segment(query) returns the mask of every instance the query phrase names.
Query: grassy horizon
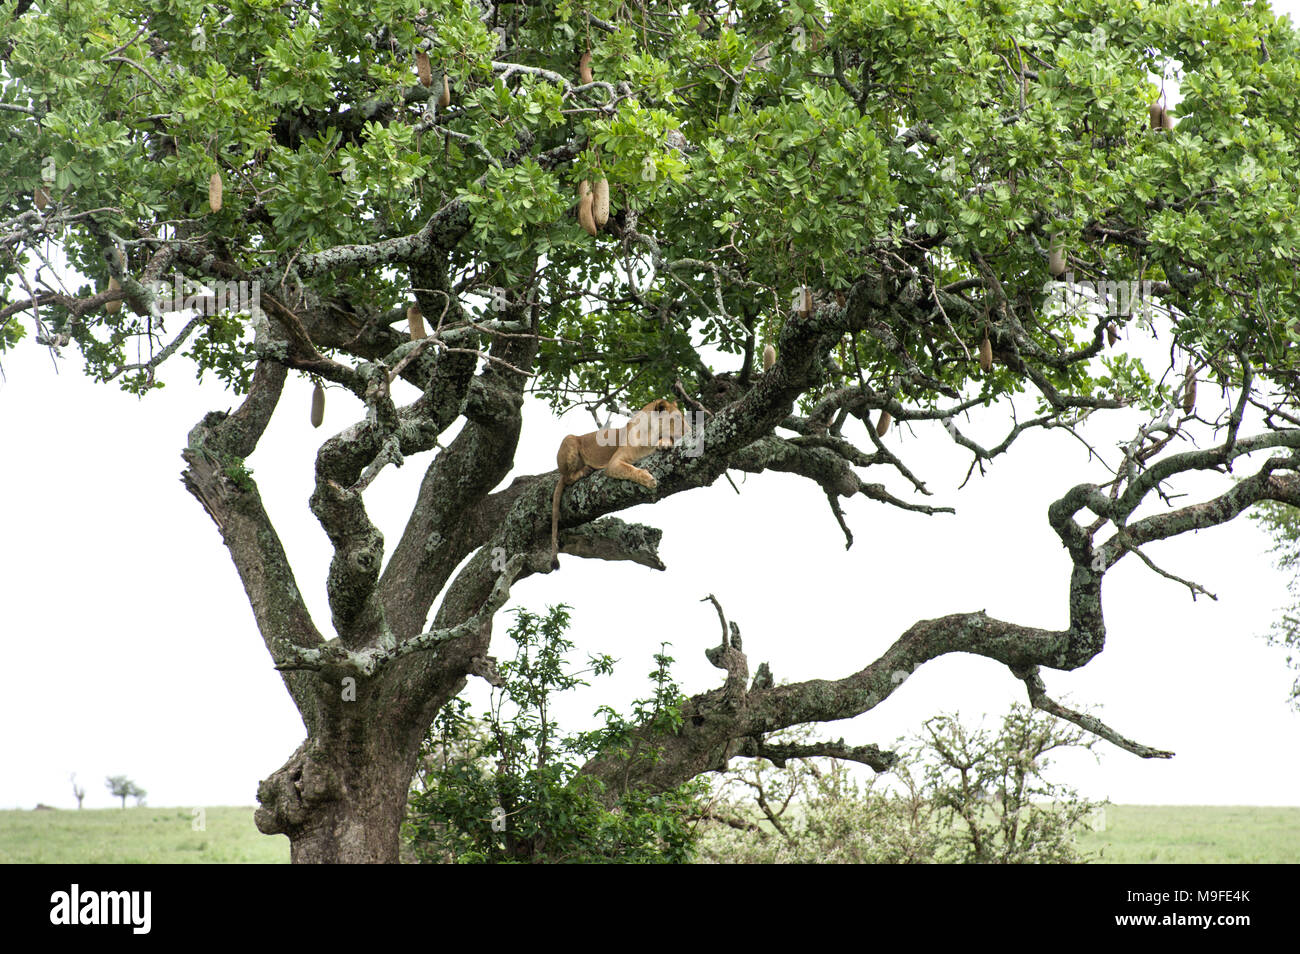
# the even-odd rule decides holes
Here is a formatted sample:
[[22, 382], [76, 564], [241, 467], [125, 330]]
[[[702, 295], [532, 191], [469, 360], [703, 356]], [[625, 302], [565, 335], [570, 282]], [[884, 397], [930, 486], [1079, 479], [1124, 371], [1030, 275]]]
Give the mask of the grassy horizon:
[[204, 807], [205, 830], [197, 831], [192, 827], [195, 820], [192, 808], [143, 806], [119, 808], [35, 810], [0, 810], [0, 863], [146, 863], [289, 863], [289, 843], [285, 836], [265, 836], [255, 829], [252, 806], [224, 806]]
[[[193, 809], [143, 806], [122, 808], [35, 810], [0, 810], [0, 863], [288, 863], [290, 846], [285, 836], [264, 836], [254, 827], [252, 806], [205, 807], [206, 831], [193, 830]], [[1105, 809], [1105, 831], [1083, 833], [1079, 839], [1083, 848], [1102, 851], [1101, 863], [1300, 863], [1300, 807], [1111, 805]]]

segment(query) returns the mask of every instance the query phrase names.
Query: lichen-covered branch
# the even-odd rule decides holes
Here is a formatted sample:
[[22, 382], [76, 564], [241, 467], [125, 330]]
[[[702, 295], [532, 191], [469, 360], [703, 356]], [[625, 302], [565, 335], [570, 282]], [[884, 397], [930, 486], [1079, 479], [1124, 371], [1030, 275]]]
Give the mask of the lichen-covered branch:
[[511, 587], [525, 565], [524, 556], [516, 556], [499, 572], [488, 598], [474, 614], [454, 626], [428, 631], [398, 643], [381, 647], [368, 646], [358, 650], [348, 649], [340, 640], [316, 647], [287, 647], [276, 662], [276, 668], [282, 671], [306, 670], [325, 673], [334, 679], [349, 675], [369, 678], [394, 661], [416, 653], [435, 652], [441, 647], [466, 637], [480, 635], [490, 624], [494, 615], [508, 599]]
[[[257, 488], [243, 461], [254, 450], [280, 397], [287, 371], [279, 364], [265, 361], [258, 364], [249, 393], [239, 408], [231, 414], [211, 412], [191, 431], [187, 448], [181, 453], [187, 464], [181, 480], [214, 520], [243, 583], [261, 635], [273, 657], [286, 647], [315, 648], [324, 641], [311, 619], [278, 536], [262, 504]], [[309, 726], [314, 718], [314, 698], [305, 677], [286, 675], [285, 683]]]
[[[1267, 460], [1259, 470], [1212, 500], [1141, 519], [1121, 529], [1114, 539], [1094, 549], [1091, 533], [1073, 519], [1081, 508], [1115, 517], [1111, 499], [1093, 485], [1077, 485], [1049, 508], [1048, 520], [1069, 552], [1073, 564], [1069, 593], [1069, 626], [1063, 630], [1036, 628], [990, 617], [982, 610], [915, 622], [880, 657], [857, 672], [836, 680], [813, 680], [781, 686], [771, 686], [770, 676], [738, 694], [732, 677], [738, 670], [739, 640], [727, 637], [727, 622], [715, 600], [724, 631], [723, 646], [705, 651], [712, 662], [729, 672], [726, 687], [693, 696], [683, 708], [683, 728], [673, 737], [655, 737], [648, 726], [639, 731], [640, 745], [656, 752], [655, 758], [630, 763], [615, 752], [596, 757], [583, 768], [615, 794], [629, 788], [657, 791], [671, 788], [705, 771], [722, 770], [735, 755], [778, 758], [854, 752], [879, 770], [893, 757], [868, 746], [853, 750], [842, 743], [806, 750], [767, 746], [766, 735], [793, 726], [850, 719], [876, 708], [925, 662], [953, 652], [972, 653], [1000, 662], [1026, 684], [1032, 704], [1144, 758], [1169, 758], [1173, 753], [1135, 742], [1094, 718], [1070, 709], [1051, 699], [1039, 674], [1041, 667], [1069, 670], [1084, 665], [1104, 648], [1105, 628], [1101, 602], [1101, 584], [1105, 571], [1135, 545], [1227, 522], [1253, 503], [1271, 499], [1300, 507], [1300, 474], [1293, 473], [1300, 465], [1300, 455]], [[1180, 456], [1183, 468], [1195, 459], [1210, 463], [1248, 447], [1291, 446], [1295, 432], [1237, 441], [1231, 446]]]
[[[399, 639], [420, 631], [433, 603], [463, 559], [496, 533], [500, 524], [486, 517], [479, 505], [510, 470], [521, 429], [524, 379], [491, 363], [471, 383], [461, 409], [467, 421], [458, 436], [429, 464], [413, 510], [378, 588], [393, 632]], [[490, 353], [512, 364], [531, 365], [536, 353], [536, 337], [511, 335], [493, 338]], [[516, 321], [522, 317], [523, 304], [507, 312], [506, 319]], [[526, 324], [535, 333], [536, 314]], [[526, 303], [529, 295], [521, 293], [519, 300]]]

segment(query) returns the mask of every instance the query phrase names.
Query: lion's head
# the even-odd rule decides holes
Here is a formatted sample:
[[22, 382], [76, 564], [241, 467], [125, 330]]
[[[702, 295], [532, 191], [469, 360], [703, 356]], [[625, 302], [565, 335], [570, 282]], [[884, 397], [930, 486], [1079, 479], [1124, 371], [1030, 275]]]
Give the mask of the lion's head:
[[684, 437], [686, 429], [685, 417], [675, 402], [663, 398], [653, 403], [654, 413], [658, 425], [657, 432], [659, 439], [667, 437], [675, 444]]
[[647, 404], [634, 416], [628, 427], [628, 442], [636, 446], [649, 447], [660, 446], [665, 439], [672, 443], [679, 441], [685, 434], [686, 423], [683, 415], [675, 402], [664, 399], [658, 399]]

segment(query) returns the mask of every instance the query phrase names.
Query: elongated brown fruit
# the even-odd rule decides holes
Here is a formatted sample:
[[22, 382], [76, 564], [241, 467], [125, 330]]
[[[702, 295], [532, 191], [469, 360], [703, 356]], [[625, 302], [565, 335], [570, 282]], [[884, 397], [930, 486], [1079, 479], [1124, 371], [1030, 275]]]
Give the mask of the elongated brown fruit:
[[222, 207], [223, 197], [223, 185], [221, 176], [219, 172], [214, 172], [210, 179], [208, 191], [208, 200], [212, 212], [219, 212]]
[[773, 345], [769, 343], [765, 346], [763, 354], [763, 368], [765, 372], [770, 370], [774, 365], [776, 361], [776, 351]]
[[1052, 275], [1058, 277], [1064, 274], [1066, 270], [1066, 259], [1063, 245], [1063, 241], [1059, 235], [1053, 235], [1049, 251], [1049, 270]]
[[580, 184], [579, 189], [580, 200], [578, 206], [578, 218], [580, 223], [589, 234], [593, 236], [597, 235], [597, 229], [593, 215], [593, 208], [594, 200], [589, 181], [584, 179]]
[[49, 199], [46, 190], [42, 187], [37, 187], [33, 197], [35, 206], [37, 210], [43, 210], [49, 205]]
[[1184, 390], [1182, 406], [1185, 414], [1191, 414], [1194, 410], [1196, 398], [1197, 384], [1195, 373], [1191, 373]]
[[602, 227], [607, 223], [609, 215], [609, 184], [607, 178], [601, 177], [595, 181], [592, 187], [593, 206], [592, 210], [593, 220], [597, 228]]
[[590, 51], [586, 51], [580, 56], [578, 67], [580, 82], [584, 85], [592, 83], [594, 80], [590, 65], [592, 57]]
[[[104, 307], [106, 313], [113, 315], [119, 313], [122, 305], [122, 299], [115, 299], [106, 302]], [[114, 277], [110, 277], [109, 282], [109, 291], [115, 291], [120, 290], [122, 286], [118, 280]]]
[[431, 86], [433, 81], [429, 56], [425, 51], [417, 51], [415, 58], [418, 78], [421, 85], [427, 88]]
[[1106, 326], [1106, 334], [1108, 347], [1112, 346], [1117, 342], [1119, 335], [1113, 323]]
[[1165, 131], [1174, 129], [1174, 122], [1166, 107], [1158, 101], [1149, 105], [1149, 128], [1154, 131]]
[[451, 96], [449, 80], [444, 72], [443, 77], [442, 91], [439, 97], [438, 104], [440, 108], [445, 108], [449, 106], [451, 102]]
[[887, 410], [882, 410], [879, 419], [876, 429], [876, 433], [878, 437], [882, 437], [888, 430], [892, 421], [892, 415]]
[[987, 373], [991, 370], [993, 362], [993, 358], [990, 340], [986, 334], [982, 339], [979, 350], [979, 365], [982, 371]]
[[313, 427], [318, 427], [322, 425], [325, 405], [325, 391], [319, 383], [316, 385], [313, 393], [311, 411], [311, 422]]
[[407, 314], [410, 336], [411, 340], [418, 340], [427, 337], [427, 333], [422, 318], [422, 311], [418, 304], [413, 304], [407, 308]]

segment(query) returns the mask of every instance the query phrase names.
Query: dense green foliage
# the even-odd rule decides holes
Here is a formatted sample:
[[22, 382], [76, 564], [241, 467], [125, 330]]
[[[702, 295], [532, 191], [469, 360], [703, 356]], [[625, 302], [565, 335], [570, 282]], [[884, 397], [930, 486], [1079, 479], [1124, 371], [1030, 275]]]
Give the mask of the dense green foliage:
[[[265, 0], [134, 2], [71, 0], [0, 24], [8, 101], [33, 112], [0, 111], [0, 177], [9, 187], [3, 215], [18, 216], [44, 181], [56, 210], [80, 214], [54, 223], [88, 295], [108, 282], [103, 253], [115, 236], [128, 242], [128, 271], [138, 270], [161, 238], [220, 234], [229, 274], [250, 275], [304, 253], [409, 234], [454, 199], [473, 210], [472, 235], [451, 256], [486, 313], [494, 295], [539, 271], [549, 303], [537, 387], [557, 401], [571, 387], [640, 404], [701, 369], [700, 346], [738, 353], [751, 332], [773, 339], [797, 284], [843, 291], [864, 269], [928, 257], [939, 286], [995, 273], [1008, 302], [1041, 310], [1025, 334], [1052, 353], [1090, 339], [1088, 315], [1065, 315], [1045, 304], [1047, 237], [1062, 235], [1083, 275], [1168, 282], [1182, 312], [1173, 318], [1179, 346], [1211, 358], [1216, 379], [1230, 380], [1234, 358], [1289, 380], [1297, 334], [1296, 249], [1300, 242], [1296, 33], [1262, 4], [1098, 0], [1076, 3], [874, 0], [744, 0], [726, 6], [580, 3], [502, 5], [486, 20], [469, 0], [385, 0], [361, 10], [333, 0], [302, 7]], [[936, 386], [959, 387], [975, 373], [969, 353], [997, 304], [990, 298], [930, 326], [896, 329], [927, 375], [904, 383], [904, 397], [928, 403]], [[89, 313], [70, 323], [66, 299], [45, 305], [49, 331], [68, 331], [101, 377], [164, 339], [146, 315]], [[1123, 354], [1100, 362], [1043, 369], [1052, 386], [1087, 393], [1098, 386], [1143, 403], [1166, 394]], [[410, 292], [401, 271], [347, 269], [315, 275], [314, 286], [368, 316], [398, 305]], [[227, 315], [203, 323], [188, 347], [199, 368], [246, 384], [248, 330]], [[590, 239], [570, 214], [578, 181], [606, 175], [628, 240]], [[1152, 77], [1181, 82], [1175, 136], [1148, 135], [1145, 107], [1162, 92]], [[414, 83], [413, 53], [422, 46], [453, 89], [451, 109], [433, 114], [430, 91]], [[854, 342], [856, 364], [875, 379], [900, 371], [897, 350], [865, 337]], [[987, 395], [1024, 386], [1010, 368], [977, 381]], [[589, 47], [597, 86], [573, 91], [577, 57]], [[215, 170], [226, 179], [222, 211], [207, 211], [207, 181]], [[580, 146], [573, 162], [539, 160], [572, 141]], [[23, 333], [17, 317], [2, 324], [4, 347]], [[121, 378], [131, 388], [157, 386], [143, 371]]]
[[[490, 710], [481, 720], [470, 717], [466, 700], [458, 699], [441, 711], [422, 752], [424, 763], [411, 798], [406, 833], [416, 858], [426, 861], [473, 863], [531, 862], [538, 863], [670, 863], [690, 860], [694, 838], [693, 816], [702, 788], [699, 782], [657, 795], [631, 793], [607, 806], [594, 782], [577, 774], [585, 760], [598, 752], [637, 748], [632, 731], [643, 722], [671, 732], [682, 698], [669, 676], [670, 657], [660, 654], [652, 673], [653, 697], [637, 702], [631, 720], [602, 708], [603, 726], [590, 732], [564, 734], [552, 715], [553, 696], [586, 684], [581, 675], [609, 675], [614, 661], [608, 656], [591, 657], [584, 671], [572, 672], [566, 659], [573, 646], [564, 636], [570, 617], [562, 604], [541, 616], [519, 609], [509, 634], [517, 646], [515, 660], [501, 664], [502, 687], [494, 693]], [[653, 749], [629, 751], [629, 758], [654, 759]]]

